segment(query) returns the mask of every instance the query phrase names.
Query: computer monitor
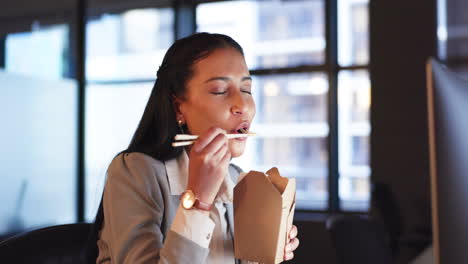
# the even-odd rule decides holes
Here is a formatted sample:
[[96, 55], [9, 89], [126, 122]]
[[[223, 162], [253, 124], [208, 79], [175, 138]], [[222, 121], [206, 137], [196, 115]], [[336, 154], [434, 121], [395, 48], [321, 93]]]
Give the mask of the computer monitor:
[[427, 64], [428, 119], [429, 123], [430, 168], [431, 180], [432, 214], [434, 264], [468, 263], [468, 125], [468, 81], [464, 80], [434, 59], [430, 59]]

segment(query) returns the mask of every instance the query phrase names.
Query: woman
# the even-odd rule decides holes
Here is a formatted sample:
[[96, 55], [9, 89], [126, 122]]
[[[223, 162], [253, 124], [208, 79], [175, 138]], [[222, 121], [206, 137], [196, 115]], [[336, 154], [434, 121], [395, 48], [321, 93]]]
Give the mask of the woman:
[[[230, 37], [218, 34], [199, 33], [177, 41], [170, 47], [157, 74], [157, 79], [140, 123], [127, 150], [119, 154], [111, 163], [101, 205], [95, 224], [99, 233], [97, 263], [235, 263], [233, 250], [232, 191], [240, 171], [238, 167], [229, 164], [231, 158], [240, 156], [244, 150], [246, 139], [227, 139], [226, 134], [239, 133], [240, 129], [248, 130], [255, 113], [255, 106], [251, 91], [251, 78], [244, 59], [242, 48]], [[175, 148], [171, 146], [174, 136], [180, 132], [200, 136], [193, 145], [186, 148]], [[298, 247], [297, 230], [294, 225], [289, 234], [289, 241], [285, 248], [285, 260], [293, 259], [293, 251]], [[197, 198], [195, 204], [186, 205], [192, 194]]]

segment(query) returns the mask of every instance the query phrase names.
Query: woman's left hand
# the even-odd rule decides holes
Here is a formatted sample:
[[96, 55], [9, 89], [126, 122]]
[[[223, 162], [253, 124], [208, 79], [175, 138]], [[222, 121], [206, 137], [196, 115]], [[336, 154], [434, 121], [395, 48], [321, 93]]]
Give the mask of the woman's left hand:
[[286, 244], [285, 249], [284, 260], [290, 260], [294, 258], [294, 250], [296, 250], [299, 245], [299, 239], [297, 238], [298, 230], [296, 226], [294, 225], [292, 225], [292, 226], [288, 233], [288, 240]]

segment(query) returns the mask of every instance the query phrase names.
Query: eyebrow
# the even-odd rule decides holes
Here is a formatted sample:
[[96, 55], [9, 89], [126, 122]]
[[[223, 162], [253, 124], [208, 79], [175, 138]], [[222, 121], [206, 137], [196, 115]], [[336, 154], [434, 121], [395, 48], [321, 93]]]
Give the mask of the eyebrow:
[[[224, 81], [226, 82], [232, 80], [232, 78], [226, 77], [215, 77], [211, 78], [205, 81], [205, 83], [212, 81]], [[242, 81], [246, 81], [248, 80], [252, 81], [252, 78], [249, 76], [245, 76], [247, 77], [243, 77], [241, 81], [244, 82]]]

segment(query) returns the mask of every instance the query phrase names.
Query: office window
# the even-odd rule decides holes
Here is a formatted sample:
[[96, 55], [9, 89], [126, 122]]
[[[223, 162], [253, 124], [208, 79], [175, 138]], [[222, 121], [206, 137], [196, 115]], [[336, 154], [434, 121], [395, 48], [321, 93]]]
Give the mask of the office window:
[[87, 40], [86, 75], [87, 79], [85, 112], [86, 120], [85, 144], [86, 204], [85, 218], [90, 222], [94, 219], [102, 194], [108, 165], [119, 152], [127, 148], [141, 118], [155, 80], [157, 70], [166, 51], [173, 41], [173, 10], [168, 8], [147, 8], [130, 10], [117, 14], [105, 14], [89, 20], [87, 26]]
[[[283, 175], [296, 178], [298, 183], [297, 195], [298, 209], [326, 210], [345, 210], [360, 211], [368, 209], [369, 195], [369, 144], [370, 126], [369, 122], [370, 92], [367, 64], [369, 60], [368, 33], [368, 0], [336, 0], [337, 24], [337, 43], [326, 43], [326, 2], [320, 0], [296, 1], [226, 1], [202, 3], [196, 7], [197, 31], [223, 33], [232, 36], [244, 48], [246, 60], [254, 78], [253, 91], [257, 105], [257, 116], [251, 129], [259, 134], [249, 142], [245, 155], [234, 161], [245, 170], [265, 170], [272, 166], [277, 166]], [[326, 61], [327, 46], [337, 46], [337, 54], [331, 54], [337, 61]], [[330, 177], [338, 177], [338, 191], [333, 193], [329, 183]], [[336, 108], [338, 121], [334, 124], [328, 110]], [[329, 150], [329, 140], [337, 140], [338, 151]], [[340, 208], [330, 208], [332, 199], [340, 201]], [[330, 166], [335, 166], [339, 174], [330, 176]], [[331, 158], [338, 159], [337, 165], [328, 165]], [[335, 66], [339, 72], [330, 71]], [[328, 105], [336, 100], [337, 105]], [[330, 100], [330, 96], [336, 96], [335, 100]], [[237, 14], [243, 14], [239, 20]], [[330, 87], [330, 83], [334, 83], [335, 87]], [[331, 128], [337, 131], [331, 134]], [[330, 138], [334, 134], [339, 138]], [[330, 93], [330, 88], [337, 92]]]
[[[39, 21], [31, 24], [31, 30], [5, 35], [5, 71], [0, 72], [0, 81], [4, 90], [1, 102], [2, 118], [11, 129], [2, 131], [1, 145], [8, 149], [18, 149], [2, 156], [2, 175], [7, 175], [0, 189], [5, 206], [0, 209], [0, 227], [13, 223], [23, 223], [23, 228], [76, 221], [76, 212], [89, 221], [93, 219], [101, 196], [107, 168], [112, 158], [120, 151], [126, 148], [141, 116], [156, 76], [156, 72], [164, 54], [174, 39], [176, 17], [181, 27], [191, 28], [190, 21], [181, 13], [176, 16], [174, 8], [149, 8], [149, 2], [139, 2], [130, 7], [105, 5], [99, 1], [90, 1], [86, 29], [86, 84], [84, 109], [80, 108], [76, 81], [67, 78], [73, 75], [76, 60], [70, 60], [70, 53], [76, 52], [76, 35], [69, 21], [47, 26]], [[368, 114], [371, 100], [368, 77], [368, 0], [214, 1], [197, 1], [192, 11], [196, 21], [197, 31], [220, 32], [230, 35], [244, 47], [247, 61], [254, 79], [254, 95], [258, 105], [257, 117], [252, 129], [260, 134], [249, 142], [244, 156], [237, 161], [244, 169], [265, 169], [277, 165], [285, 176], [298, 178], [298, 209], [339, 210], [367, 210], [369, 195], [369, 143], [370, 127]], [[77, 120], [79, 114], [85, 114], [85, 155], [77, 157], [79, 127]], [[85, 177], [85, 212], [77, 210], [76, 178]], [[83, 158], [85, 162], [85, 175], [77, 175], [79, 163]], [[14, 121], [5, 114], [12, 111], [19, 113]], [[336, 28], [330, 30], [327, 23], [336, 19]], [[342, 204], [335, 208], [330, 201], [338, 199]], [[331, 142], [338, 142], [338, 148], [329, 148]], [[449, 32], [448, 41], [459, 36]], [[331, 187], [333, 181], [338, 182], [338, 189]], [[329, 13], [338, 13], [330, 19]], [[332, 119], [336, 111], [338, 120]], [[30, 211], [35, 217], [29, 217]]]
[[[324, 11], [324, 1], [313, 1], [303, 0], [301, 1], [232, 1], [201, 4], [197, 6], [196, 14], [197, 20], [197, 32], [221, 32], [230, 36], [240, 43], [244, 49], [248, 66], [253, 69], [266, 68], [289, 67], [310, 64], [323, 64], [325, 56]], [[238, 14], [243, 14], [240, 20]]]
[[68, 59], [68, 25], [57, 25], [41, 26], [38, 22], [33, 25], [33, 31], [7, 34], [5, 41], [5, 69], [0, 70], [0, 85], [2, 93], [0, 97], [0, 118], [2, 125], [0, 132], [1, 159], [0, 173], [2, 177], [0, 188], [0, 236], [46, 226], [74, 222], [76, 218], [76, 211], [77, 109], [77, 86], [75, 81], [66, 78]]

